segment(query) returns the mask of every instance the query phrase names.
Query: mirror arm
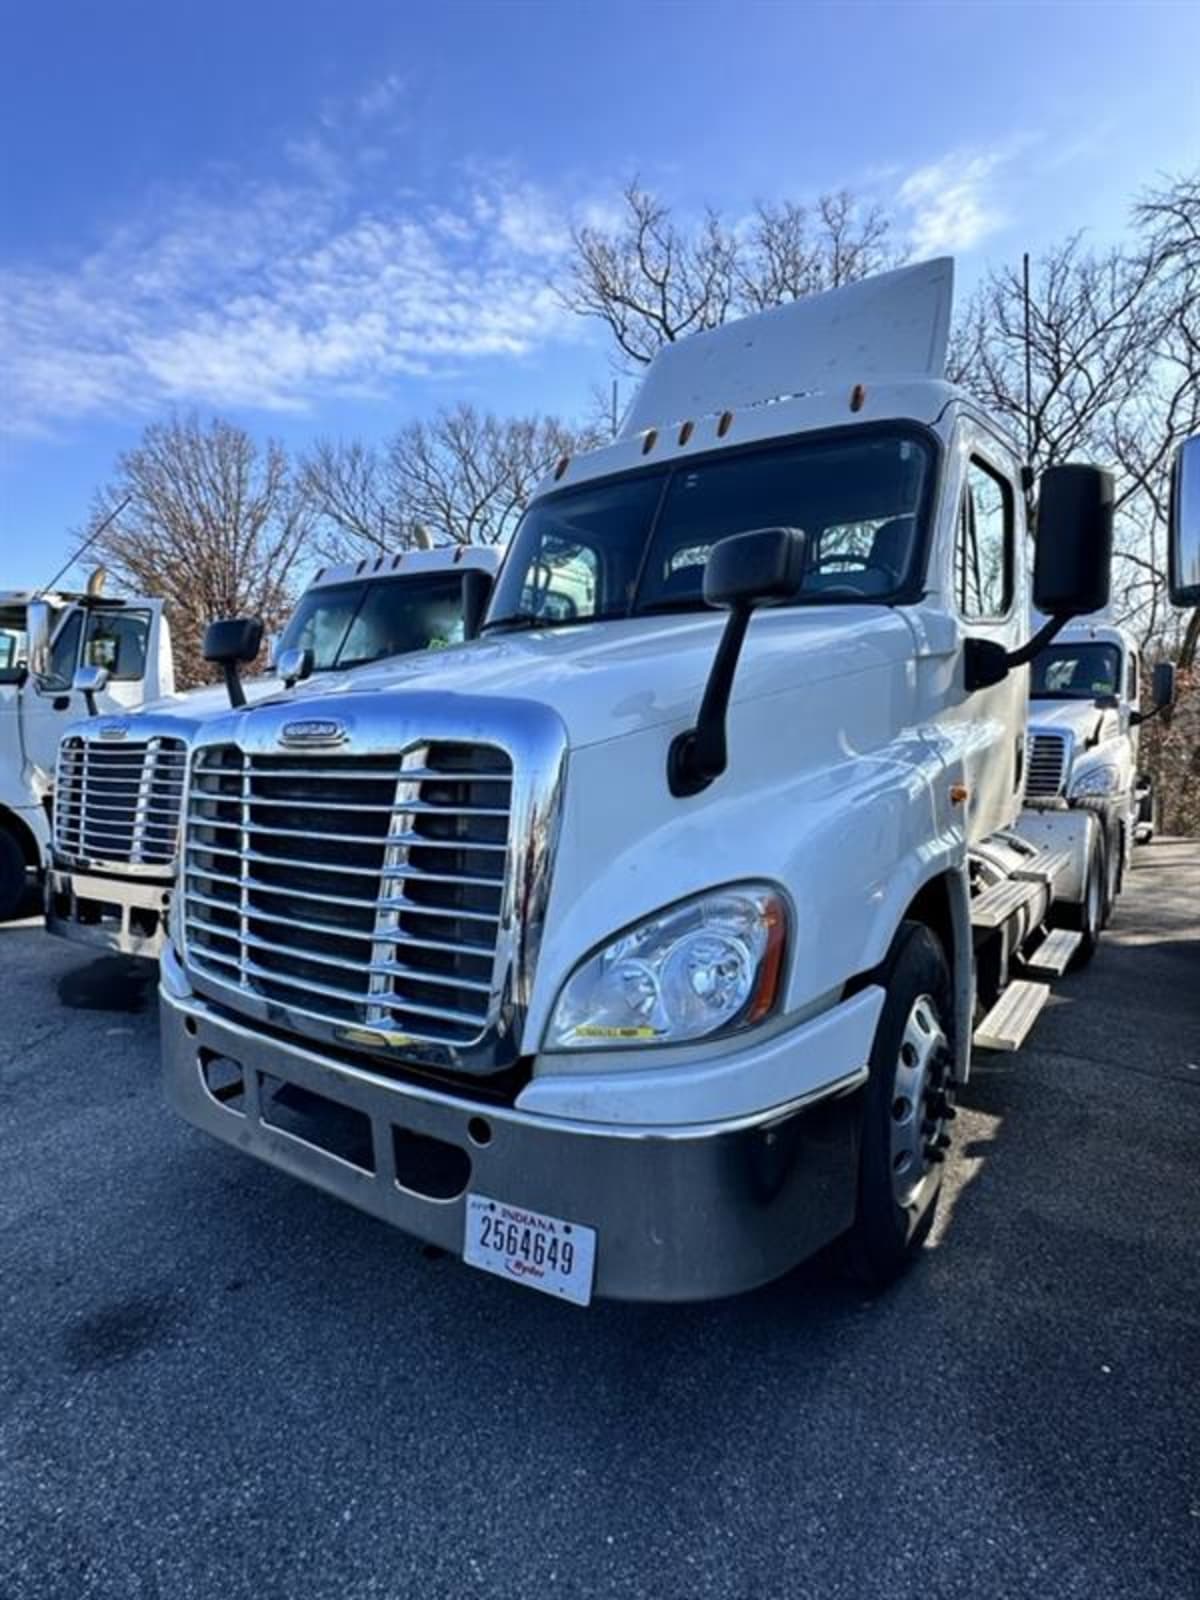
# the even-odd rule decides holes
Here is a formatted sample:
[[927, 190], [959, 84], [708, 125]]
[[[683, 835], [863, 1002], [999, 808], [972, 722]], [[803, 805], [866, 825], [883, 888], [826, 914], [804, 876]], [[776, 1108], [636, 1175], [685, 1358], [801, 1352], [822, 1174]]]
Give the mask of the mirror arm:
[[95, 695], [95, 691], [91, 689], [85, 689], [83, 694], [89, 717], [96, 717], [98, 712]]
[[685, 797], [699, 793], [725, 771], [728, 757], [726, 729], [727, 712], [737, 666], [753, 607], [745, 603], [731, 607], [705, 689], [695, 727], [679, 734], [672, 741], [668, 757], [668, 783], [673, 797]]
[[236, 662], [227, 660], [221, 663], [222, 667], [225, 685], [231, 708], [238, 709], [244, 706], [246, 702], [244, 691]]
[[964, 642], [964, 661], [965, 687], [968, 693], [992, 686], [1002, 681], [1009, 671], [1028, 664], [1057, 634], [1070, 619], [1074, 613], [1065, 613], [1050, 618], [1032, 637], [1026, 644], [1010, 652], [994, 641], [968, 637]]

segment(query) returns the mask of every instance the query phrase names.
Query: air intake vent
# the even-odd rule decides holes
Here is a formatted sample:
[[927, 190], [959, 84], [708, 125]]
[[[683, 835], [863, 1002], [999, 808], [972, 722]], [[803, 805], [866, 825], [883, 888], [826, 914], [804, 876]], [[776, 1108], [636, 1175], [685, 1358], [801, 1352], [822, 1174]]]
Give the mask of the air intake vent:
[[182, 739], [162, 737], [108, 744], [70, 735], [60, 743], [53, 808], [55, 850], [68, 861], [100, 865], [131, 865], [160, 867], [172, 873], [177, 854], [180, 815], [186, 765], [186, 744]]
[[1025, 793], [1027, 799], [1050, 799], [1059, 797], [1063, 791], [1066, 767], [1066, 738], [1058, 733], [1036, 732], [1029, 735], [1027, 746], [1027, 768]]
[[399, 755], [249, 754], [230, 744], [199, 748], [194, 759], [185, 832], [184, 928], [188, 965], [198, 974], [316, 1021], [354, 1043], [358, 1029], [388, 1035], [388, 1043], [425, 1042], [464, 1048], [483, 1038], [499, 1005], [497, 959], [509, 845], [512, 763], [506, 752], [486, 745], [433, 741]]

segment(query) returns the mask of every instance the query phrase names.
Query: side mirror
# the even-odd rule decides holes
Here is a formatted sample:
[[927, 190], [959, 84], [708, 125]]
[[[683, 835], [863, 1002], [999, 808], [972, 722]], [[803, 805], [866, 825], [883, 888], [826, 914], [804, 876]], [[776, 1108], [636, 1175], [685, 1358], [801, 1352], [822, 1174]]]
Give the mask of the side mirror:
[[718, 542], [710, 552], [704, 576], [704, 599], [709, 605], [728, 609], [729, 617], [709, 674], [695, 727], [674, 737], [668, 754], [668, 780], [671, 793], [677, 797], [691, 796], [707, 787], [727, 766], [726, 719], [736, 668], [752, 612], [757, 606], [782, 603], [795, 597], [804, 578], [807, 544], [805, 533], [795, 528], [768, 528], [732, 535]]
[[1110, 597], [1113, 530], [1114, 487], [1111, 473], [1083, 463], [1052, 466], [1042, 474], [1039, 491], [1034, 572], [1034, 604], [1045, 616], [1065, 618], [1104, 609]]
[[71, 688], [83, 695], [90, 716], [97, 716], [96, 696], [106, 688], [110, 676], [108, 668], [91, 665], [82, 665], [75, 670]]
[[1172, 475], [1169, 522], [1169, 589], [1172, 602], [1182, 607], [1200, 606], [1200, 435], [1194, 435], [1178, 447]]
[[290, 689], [298, 682], [308, 678], [312, 673], [314, 664], [313, 651], [309, 648], [292, 647], [279, 652], [275, 662], [275, 671], [283, 680], [286, 687]]
[[494, 585], [493, 575], [476, 568], [465, 568], [462, 575], [463, 589], [463, 633], [465, 641], [478, 637]]
[[26, 629], [28, 645], [28, 663], [31, 673], [36, 677], [43, 677], [49, 672], [51, 635], [51, 608], [46, 602], [36, 600], [28, 603], [26, 610]]
[[1072, 617], [1104, 609], [1110, 597], [1114, 499], [1113, 476], [1105, 470], [1085, 464], [1064, 464], [1049, 467], [1041, 476], [1038, 501], [1033, 586], [1034, 606], [1049, 619], [1024, 646], [1010, 652], [996, 641], [970, 638], [965, 641], [964, 680], [968, 693], [1000, 683], [1012, 669], [1028, 664]]
[[1173, 663], [1164, 661], [1155, 665], [1152, 678], [1152, 696], [1155, 711], [1162, 711], [1174, 704], [1176, 692], [1176, 669]]
[[262, 644], [263, 628], [261, 619], [256, 617], [222, 619], [210, 624], [206, 630], [203, 643], [204, 660], [221, 665], [231, 706], [238, 709], [246, 703], [238, 671], [239, 664], [253, 661], [257, 656]]

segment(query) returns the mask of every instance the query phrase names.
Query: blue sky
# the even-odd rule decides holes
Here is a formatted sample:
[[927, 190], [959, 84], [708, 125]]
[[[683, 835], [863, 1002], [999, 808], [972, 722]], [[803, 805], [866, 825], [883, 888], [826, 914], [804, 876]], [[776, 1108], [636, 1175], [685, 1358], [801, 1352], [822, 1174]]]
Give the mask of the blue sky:
[[188, 0], [22, 5], [6, 0], [0, 93], [0, 587], [46, 580], [86, 519], [91, 493], [147, 422], [175, 408], [222, 412], [296, 447], [321, 433], [381, 437], [407, 419], [464, 397], [499, 411], [584, 412], [609, 360], [599, 332], [564, 315], [546, 284], [562, 263], [570, 222], [609, 216], [622, 182], [635, 172], [687, 213], [710, 201], [736, 215], [758, 198], [803, 197], [846, 184], [893, 210], [916, 256], [953, 250], [963, 278], [1079, 227], [1103, 241], [1121, 232], [1130, 196], [1158, 175], [1200, 162], [1195, 73], [1200, 54], [1200, 5], [802, 4], [411, 5], [353, 0]]

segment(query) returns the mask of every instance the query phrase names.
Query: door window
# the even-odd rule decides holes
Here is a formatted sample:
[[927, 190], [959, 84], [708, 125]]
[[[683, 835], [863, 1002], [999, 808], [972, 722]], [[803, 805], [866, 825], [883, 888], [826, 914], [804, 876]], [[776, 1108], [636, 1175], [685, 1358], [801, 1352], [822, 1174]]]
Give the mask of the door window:
[[145, 610], [123, 611], [94, 611], [89, 614], [84, 652], [85, 665], [106, 668], [112, 682], [140, 682], [145, 676], [151, 614]]
[[82, 623], [82, 614], [76, 609], [70, 613], [58, 631], [51, 647], [48, 670], [40, 686], [50, 692], [62, 692], [70, 689], [77, 664]]
[[970, 460], [960, 512], [955, 557], [955, 592], [961, 616], [970, 620], [1001, 618], [1009, 611], [1013, 596], [1013, 499], [1009, 483], [980, 461]]

